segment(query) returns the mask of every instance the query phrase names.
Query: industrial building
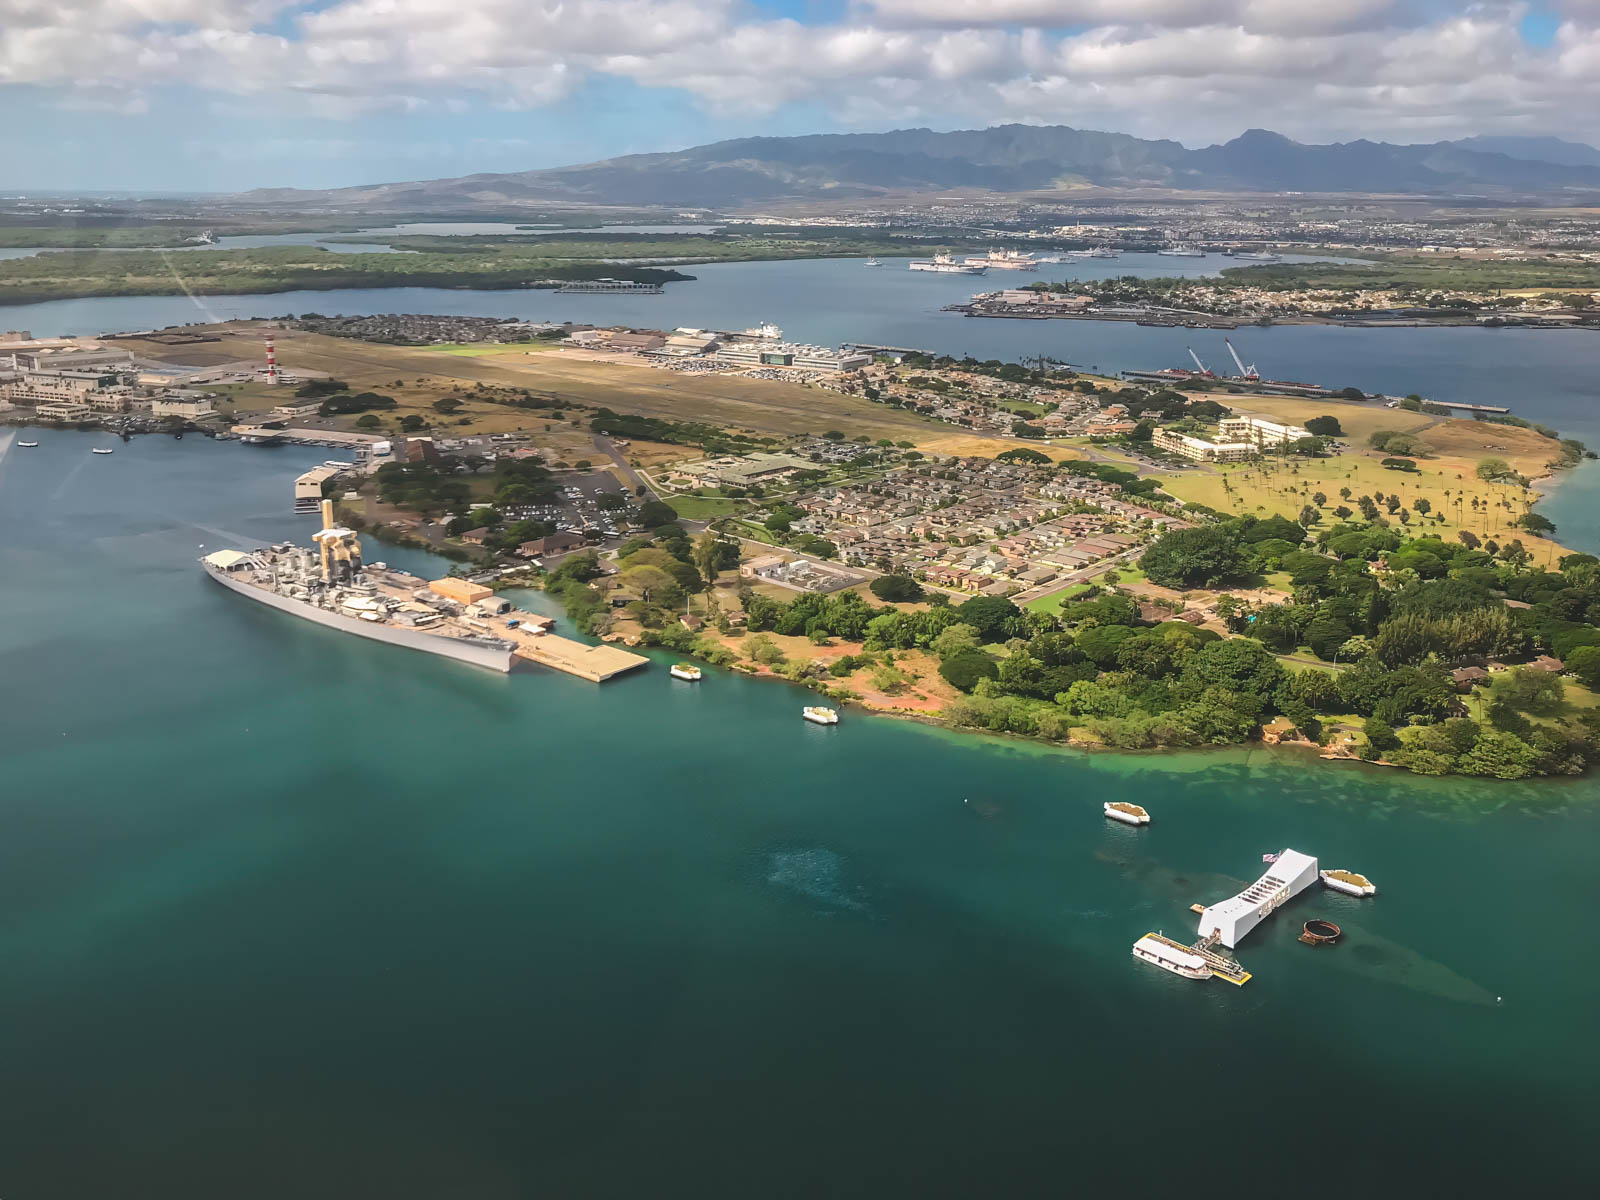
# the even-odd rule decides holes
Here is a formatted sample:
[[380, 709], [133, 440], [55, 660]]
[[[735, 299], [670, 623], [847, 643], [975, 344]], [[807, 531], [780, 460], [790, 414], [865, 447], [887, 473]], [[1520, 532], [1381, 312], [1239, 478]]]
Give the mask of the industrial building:
[[673, 477], [695, 486], [733, 486], [742, 487], [784, 477], [798, 470], [813, 469], [813, 463], [788, 454], [754, 453], [749, 455], [714, 458], [672, 466]]
[[870, 356], [859, 352], [836, 350], [810, 345], [764, 341], [733, 342], [715, 351], [716, 361], [734, 366], [755, 367], [778, 367], [838, 373], [862, 369], [870, 363]]
[[213, 419], [218, 416], [212, 393], [187, 389], [172, 389], [151, 402], [152, 417], [174, 417], [190, 420], [202, 420]]

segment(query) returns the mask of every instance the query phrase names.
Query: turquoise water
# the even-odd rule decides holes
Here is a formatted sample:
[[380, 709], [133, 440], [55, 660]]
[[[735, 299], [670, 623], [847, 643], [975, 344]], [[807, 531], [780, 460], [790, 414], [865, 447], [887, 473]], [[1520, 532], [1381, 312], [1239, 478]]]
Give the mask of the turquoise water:
[[[48, 432], [0, 459], [0, 675], [9, 683], [0, 739], [1, 1176], [15, 1196], [1029, 1195], [1190, 1185], [1198, 1169], [1262, 1187], [1309, 1164], [1379, 1193], [1576, 1183], [1594, 1118], [1593, 850], [1600, 827], [1594, 780], [1522, 786], [1428, 780], [1264, 750], [1166, 757], [1084, 756], [849, 713], [835, 730], [801, 722], [802, 691], [710, 670], [701, 686], [675, 684], [657, 667], [603, 687], [533, 669], [502, 678], [306, 625], [215, 588], [193, 564], [201, 549], [309, 533], [288, 511], [291, 479], [321, 452], [145, 437], [90, 457], [94, 436]], [[1383, 892], [1366, 903], [1313, 891], [1240, 948], [1254, 982], [1192, 984], [1133, 962], [1128, 947], [1150, 928], [1188, 935], [1190, 902], [1228, 895], [1284, 845], [1372, 875]], [[1315, 951], [1293, 941], [1311, 915], [1343, 923], [1345, 943]], [[1109, 824], [1099, 805], [1129, 797], [1156, 813], [1144, 831]]]

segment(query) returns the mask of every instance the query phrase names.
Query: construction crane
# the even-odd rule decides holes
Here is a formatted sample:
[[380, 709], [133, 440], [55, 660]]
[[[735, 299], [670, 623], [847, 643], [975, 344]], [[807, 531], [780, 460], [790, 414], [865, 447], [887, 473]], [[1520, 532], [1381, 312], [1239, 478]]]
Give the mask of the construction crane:
[[1215, 377], [1213, 372], [1204, 365], [1192, 348], [1186, 347], [1187, 351], [1197, 366], [1199, 374], [1211, 378]]
[[1256, 366], [1252, 364], [1248, 368], [1241, 360], [1236, 350], [1232, 345], [1230, 339], [1225, 338], [1225, 343], [1240, 373], [1240, 378], [1251, 381], [1258, 381], [1260, 377]]

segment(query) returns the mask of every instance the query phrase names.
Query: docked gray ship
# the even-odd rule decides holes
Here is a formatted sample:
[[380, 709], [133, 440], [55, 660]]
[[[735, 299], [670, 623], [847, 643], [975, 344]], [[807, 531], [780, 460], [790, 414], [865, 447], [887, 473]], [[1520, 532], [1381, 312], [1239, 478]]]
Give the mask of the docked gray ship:
[[486, 634], [489, 626], [461, 615], [461, 606], [446, 598], [407, 587], [414, 577], [364, 565], [357, 533], [334, 522], [331, 501], [323, 501], [323, 527], [314, 537], [316, 549], [285, 543], [249, 551], [221, 550], [199, 559], [211, 578], [240, 595], [321, 625], [366, 638], [429, 653], [501, 672], [510, 672], [514, 659], [515, 642]]

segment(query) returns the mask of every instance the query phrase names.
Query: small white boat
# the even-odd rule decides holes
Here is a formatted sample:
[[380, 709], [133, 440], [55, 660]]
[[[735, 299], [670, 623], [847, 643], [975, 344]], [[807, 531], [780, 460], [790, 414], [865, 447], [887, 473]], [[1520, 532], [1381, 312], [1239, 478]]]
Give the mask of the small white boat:
[[1196, 980], [1205, 980], [1212, 977], [1212, 973], [1205, 959], [1190, 949], [1157, 933], [1151, 932], [1140, 938], [1132, 947], [1133, 956], [1184, 978]]
[[1105, 816], [1113, 820], [1136, 826], [1149, 824], [1151, 819], [1147, 810], [1140, 806], [1126, 802], [1106, 802], [1103, 807]]
[[40, 444], [36, 441], [20, 441], [16, 444], [21, 448], [35, 448]]
[[882, 265], [879, 259], [875, 256], [869, 256], [864, 265], [868, 267], [878, 267]]
[[109, 455], [114, 453], [114, 448], [96, 447], [92, 449], [92, 453], [98, 455]]
[[699, 682], [703, 676], [700, 667], [690, 664], [681, 663], [673, 665], [668, 672], [673, 678], [693, 682]]
[[803, 716], [805, 720], [822, 725], [835, 725], [839, 723], [839, 714], [832, 708], [821, 706], [808, 706], [803, 709]]
[[1362, 897], [1374, 895], [1376, 891], [1375, 885], [1363, 875], [1341, 869], [1322, 870], [1318, 873], [1325, 885], [1334, 890], [1353, 896]]

